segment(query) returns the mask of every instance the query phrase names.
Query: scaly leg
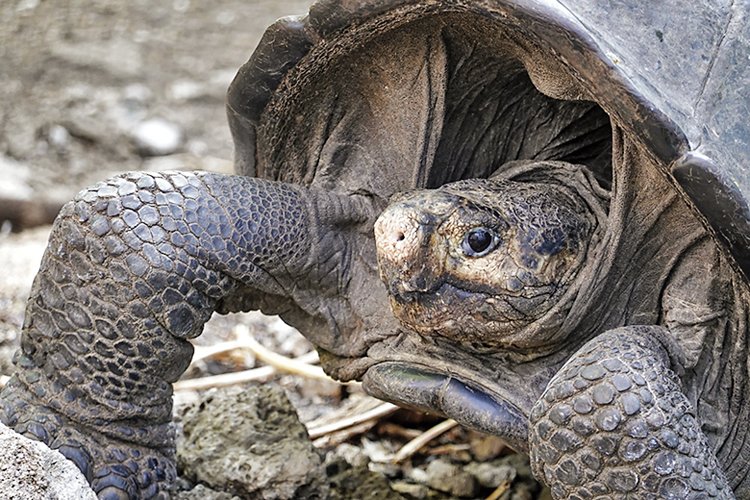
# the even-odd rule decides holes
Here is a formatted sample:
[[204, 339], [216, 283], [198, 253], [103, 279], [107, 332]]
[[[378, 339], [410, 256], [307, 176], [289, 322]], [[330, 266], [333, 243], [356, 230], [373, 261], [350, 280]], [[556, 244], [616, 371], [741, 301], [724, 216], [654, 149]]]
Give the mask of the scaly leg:
[[534, 474], [550, 485], [554, 499], [608, 498], [669, 499], [715, 498], [730, 499], [734, 497], [690, 403], [681, 390], [679, 380], [672, 370], [667, 348], [670, 341], [667, 330], [656, 326], [629, 326], [608, 331], [592, 340], [573, 356], [552, 380], [531, 413], [530, 452]]
[[15, 361], [19, 371], [0, 394], [0, 420], [15, 430], [55, 448], [77, 464], [101, 498], [163, 498], [175, 477], [171, 385], [189, 365], [193, 350], [187, 339], [197, 336], [213, 312], [278, 306], [301, 317], [332, 309], [309, 298], [328, 291], [332, 296], [346, 277], [338, 260], [331, 257], [347, 255], [346, 242], [336, 228], [358, 225], [370, 217], [365, 207], [352, 199], [260, 179], [210, 174], [170, 173], [133, 173], [109, 180], [83, 192], [63, 208], [55, 224], [27, 306], [20, 350]]

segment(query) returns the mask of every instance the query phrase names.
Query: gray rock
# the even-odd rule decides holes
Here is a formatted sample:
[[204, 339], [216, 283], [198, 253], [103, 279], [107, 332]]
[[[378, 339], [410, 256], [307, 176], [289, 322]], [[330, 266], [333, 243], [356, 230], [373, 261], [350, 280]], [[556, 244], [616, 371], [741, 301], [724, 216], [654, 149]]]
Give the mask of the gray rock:
[[477, 494], [479, 487], [476, 479], [472, 475], [465, 471], [459, 466], [438, 458], [427, 466], [427, 484], [433, 489], [459, 497], [466, 498], [473, 497]]
[[366, 466], [369, 462], [368, 458], [359, 447], [347, 443], [339, 444], [334, 451], [334, 455], [344, 459], [349, 464], [354, 467], [359, 467]]
[[464, 470], [473, 475], [482, 486], [490, 488], [496, 488], [504, 482], [511, 482], [515, 479], [517, 474], [516, 470], [513, 466], [501, 463], [494, 462], [488, 463], [479, 463], [475, 462], [467, 465]]
[[65, 149], [69, 145], [70, 141], [70, 134], [66, 128], [58, 124], [54, 124], [49, 127], [48, 132], [48, 140], [51, 145], [59, 149]]
[[203, 483], [214, 489], [225, 491], [243, 498], [272, 499], [325, 498], [329, 490], [321, 458], [310, 442], [305, 428], [299, 421], [295, 412], [281, 388], [273, 385], [223, 389], [209, 392], [195, 405], [186, 410], [183, 416], [183, 437], [178, 441], [177, 460], [184, 476]]
[[114, 38], [108, 41], [101, 41], [97, 44], [60, 42], [50, 47], [51, 56], [71, 66], [94, 71], [103, 71], [114, 78], [123, 79], [135, 77], [142, 73], [144, 64], [143, 59], [139, 45], [131, 40], [120, 38]]
[[430, 491], [425, 485], [411, 483], [404, 481], [396, 481], [391, 484], [391, 488], [396, 492], [406, 495], [411, 498], [420, 499], [428, 498]]
[[343, 458], [330, 455], [326, 463], [326, 471], [330, 485], [328, 500], [346, 500], [355, 499], [384, 500], [404, 500], [403, 496], [391, 488], [385, 476], [381, 474], [368, 469], [367, 465], [352, 466]]
[[178, 126], [161, 118], [152, 118], [139, 123], [131, 132], [131, 137], [139, 152], [146, 156], [160, 156], [172, 154], [179, 148], [182, 142], [182, 132]]
[[7, 499], [91, 500], [96, 500], [96, 496], [77, 467], [57, 451], [52, 450], [40, 442], [33, 441], [18, 434], [0, 423], [0, 498]]
[[226, 492], [219, 492], [200, 484], [188, 491], [182, 491], [172, 495], [173, 500], [240, 500], [238, 497]]

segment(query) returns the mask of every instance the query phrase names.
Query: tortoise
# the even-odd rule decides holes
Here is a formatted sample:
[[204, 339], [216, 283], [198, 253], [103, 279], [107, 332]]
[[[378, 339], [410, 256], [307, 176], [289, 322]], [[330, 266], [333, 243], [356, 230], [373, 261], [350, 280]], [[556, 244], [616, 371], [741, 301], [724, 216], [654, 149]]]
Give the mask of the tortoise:
[[59, 450], [80, 468], [100, 498], [164, 498], [175, 478], [170, 386], [189, 365], [193, 339], [213, 312], [257, 310], [279, 315], [315, 343], [326, 371], [339, 380], [361, 379], [368, 393], [396, 403], [449, 416], [468, 427], [499, 435], [517, 450], [529, 453], [535, 474], [550, 486], [554, 498], [750, 497], [748, 375], [749, 179], [741, 163], [748, 158], [748, 127], [740, 112], [750, 103], [746, 37], [748, 5], [666, 1], [657, 6], [636, 0], [609, 3], [529, 0], [319, 0], [305, 17], [284, 18], [271, 26], [228, 90], [227, 114], [235, 146], [235, 176], [194, 172], [128, 173], [83, 190], [58, 216], [28, 303], [16, 373], [1, 393], [0, 421]]

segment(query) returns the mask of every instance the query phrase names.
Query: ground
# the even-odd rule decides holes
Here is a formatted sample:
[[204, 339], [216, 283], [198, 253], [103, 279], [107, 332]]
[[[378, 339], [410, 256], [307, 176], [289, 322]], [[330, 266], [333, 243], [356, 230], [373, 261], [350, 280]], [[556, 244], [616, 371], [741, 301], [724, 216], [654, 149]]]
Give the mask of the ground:
[[[0, 3], [0, 270], [0, 375], [11, 374], [10, 356], [17, 346], [23, 319], [24, 304], [46, 243], [51, 215], [81, 188], [121, 172], [132, 170], [197, 169], [231, 172], [232, 148], [224, 110], [224, 93], [237, 68], [247, 60], [266, 26], [282, 15], [305, 14], [309, 2], [296, 0], [128, 1], [70, 0], [66, 2], [46, 2], [39, 0], [6, 0]], [[331, 498], [347, 498], [360, 488], [380, 489], [381, 498], [391, 498], [395, 489], [408, 498], [484, 498], [536, 498], [539, 487], [530, 477], [522, 457], [512, 456], [497, 439], [453, 428], [412, 457], [393, 465], [390, 459], [403, 443], [441, 420], [401, 411], [372, 421], [342, 434], [324, 434], [315, 441], [332, 485]], [[336, 421], [359, 410], [346, 408], [364, 397], [359, 388], [288, 375], [271, 375], [259, 380], [279, 382], [291, 399], [303, 423], [315, 428], [323, 416]], [[274, 351], [294, 358], [312, 349], [303, 337], [277, 319], [251, 314], [214, 318], [196, 344], [205, 346], [232, 340], [246, 328], [252, 337]], [[263, 365], [251, 351], [236, 349], [198, 361], [185, 375], [188, 379]], [[200, 395], [198, 390], [177, 390], [177, 421]], [[180, 486], [189, 491], [197, 481], [184, 477]], [[207, 498], [202, 484], [194, 495]], [[365, 476], [350, 475], [361, 468]]]

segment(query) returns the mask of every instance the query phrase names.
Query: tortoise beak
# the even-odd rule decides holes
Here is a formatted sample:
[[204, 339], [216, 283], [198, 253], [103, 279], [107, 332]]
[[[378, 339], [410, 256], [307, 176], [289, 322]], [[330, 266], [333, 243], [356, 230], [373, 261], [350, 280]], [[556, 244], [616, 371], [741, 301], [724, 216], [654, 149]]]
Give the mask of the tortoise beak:
[[404, 303], [413, 301], [421, 294], [432, 290], [439, 285], [435, 271], [439, 271], [439, 264], [433, 252], [428, 251], [438, 219], [425, 211], [423, 207], [419, 209], [407, 202], [391, 204], [380, 216], [375, 223], [375, 237], [380, 275], [394, 300]]

